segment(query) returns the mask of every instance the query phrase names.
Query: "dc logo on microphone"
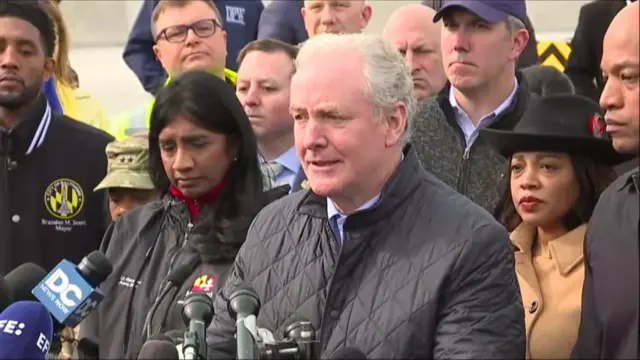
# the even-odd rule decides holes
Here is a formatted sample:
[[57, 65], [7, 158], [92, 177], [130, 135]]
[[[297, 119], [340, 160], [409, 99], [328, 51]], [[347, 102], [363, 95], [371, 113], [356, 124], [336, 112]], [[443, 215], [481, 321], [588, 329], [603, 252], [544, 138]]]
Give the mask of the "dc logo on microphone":
[[11, 320], [0, 320], [0, 331], [5, 332], [3, 333], [11, 334], [16, 336], [20, 336], [25, 328], [25, 324], [17, 321]]

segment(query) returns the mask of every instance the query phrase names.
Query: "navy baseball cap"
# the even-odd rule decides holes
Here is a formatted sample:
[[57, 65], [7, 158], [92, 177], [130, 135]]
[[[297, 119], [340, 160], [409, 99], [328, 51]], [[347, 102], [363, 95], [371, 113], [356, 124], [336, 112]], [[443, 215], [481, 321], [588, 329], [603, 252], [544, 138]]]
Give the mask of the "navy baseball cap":
[[435, 15], [433, 21], [437, 22], [443, 17], [444, 13], [450, 10], [454, 7], [461, 7], [473, 13], [488, 23], [492, 24], [504, 20], [510, 15], [514, 16], [524, 22], [527, 16], [526, 5], [525, 0], [444, 0], [441, 8]]

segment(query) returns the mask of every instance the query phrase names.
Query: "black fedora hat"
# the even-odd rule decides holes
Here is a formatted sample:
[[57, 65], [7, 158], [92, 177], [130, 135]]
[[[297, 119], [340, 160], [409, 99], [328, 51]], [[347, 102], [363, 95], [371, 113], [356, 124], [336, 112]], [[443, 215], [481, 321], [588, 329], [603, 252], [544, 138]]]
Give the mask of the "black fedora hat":
[[578, 155], [593, 159], [594, 161], [608, 165], [616, 165], [632, 158], [628, 155], [620, 154], [613, 147], [611, 139], [605, 130], [606, 126], [601, 109], [597, 103], [585, 97], [569, 94], [560, 94], [532, 99], [528, 105], [521, 118], [513, 130], [481, 129], [480, 136], [503, 155], [508, 158], [517, 152], [526, 151], [546, 151]]

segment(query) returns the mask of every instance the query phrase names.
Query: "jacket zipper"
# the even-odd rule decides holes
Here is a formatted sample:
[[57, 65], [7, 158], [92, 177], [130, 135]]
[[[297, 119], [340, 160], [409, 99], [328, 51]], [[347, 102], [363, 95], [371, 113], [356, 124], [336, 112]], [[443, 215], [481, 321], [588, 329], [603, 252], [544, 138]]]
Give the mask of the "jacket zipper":
[[459, 193], [466, 196], [467, 176], [469, 160], [470, 155], [471, 147], [465, 147], [465, 149], [462, 158], [460, 171], [458, 179], [457, 189]]

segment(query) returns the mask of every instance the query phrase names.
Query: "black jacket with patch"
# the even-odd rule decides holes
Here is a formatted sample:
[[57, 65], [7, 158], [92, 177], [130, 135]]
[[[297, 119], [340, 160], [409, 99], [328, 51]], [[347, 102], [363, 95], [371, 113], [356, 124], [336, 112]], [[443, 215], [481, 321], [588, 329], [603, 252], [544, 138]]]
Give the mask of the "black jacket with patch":
[[97, 250], [109, 222], [106, 192], [92, 192], [105, 175], [107, 167], [105, 147], [113, 138], [104, 132], [60, 114], [53, 114], [44, 96], [41, 96], [22, 120], [9, 131], [0, 128], [0, 274], [5, 274], [22, 263], [32, 262], [49, 271], [63, 258], [76, 263], [93, 250]]
[[[186, 329], [181, 313], [183, 300], [190, 291], [202, 291], [213, 295], [224, 282], [240, 246], [244, 241], [249, 224], [236, 226], [233, 234], [219, 235], [216, 230], [215, 204], [203, 207], [196, 221], [192, 223], [187, 206], [169, 194], [161, 200], [145, 205], [122, 216], [107, 230], [101, 249], [113, 264], [114, 272], [99, 286], [106, 296], [100, 305], [80, 326], [80, 339], [87, 339], [99, 345], [99, 359], [135, 359], [148, 336]], [[264, 203], [286, 195], [290, 189], [287, 185], [269, 190]], [[183, 267], [187, 273], [179, 280], [175, 275], [182, 272]], [[76, 354], [78, 358], [87, 358], [86, 354]]]
[[379, 202], [370, 208], [348, 216], [344, 225], [344, 241], [341, 247], [332, 234], [327, 216], [327, 199], [309, 191], [300, 191], [269, 204], [255, 219], [225, 285], [216, 297], [214, 319], [207, 333], [208, 359], [232, 359], [235, 354], [235, 320], [228, 315], [227, 302], [237, 286], [247, 282], [258, 294], [262, 303], [256, 325], [280, 335], [293, 317], [303, 316], [310, 320], [317, 331], [322, 359], [331, 359], [336, 351], [344, 347], [356, 347], [370, 359], [454, 359], [523, 359], [525, 355], [524, 311], [514, 269], [514, 256], [507, 232], [488, 213], [429, 174], [421, 167], [414, 151], [409, 146], [404, 160], [382, 190]]

